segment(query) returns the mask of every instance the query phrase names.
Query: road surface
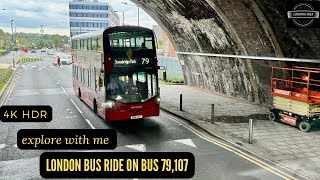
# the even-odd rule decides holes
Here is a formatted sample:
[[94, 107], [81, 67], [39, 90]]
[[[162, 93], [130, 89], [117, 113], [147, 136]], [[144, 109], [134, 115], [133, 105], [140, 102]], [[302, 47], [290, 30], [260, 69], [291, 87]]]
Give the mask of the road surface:
[[293, 177], [291, 175], [277, 169], [274, 169], [274, 165], [267, 163], [260, 159], [242, 152], [230, 145], [207, 134], [200, 129], [193, 127], [182, 120], [162, 111], [160, 116], [138, 121], [124, 122], [111, 124], [96, 116], [91, 109], [82, 102], [79, 99], [74, 93], [72, 87], [72, 65], [65, 65], [58, 67], [53, 65], [56, 61], [56, 57], [43, 54], [38, 52], [37, 56], [43, 57], [42, 61], [33, 62], [20, 65], [16, 72], [1, 101], [3, 104], [12, 105], [49, 105], [53, 107], [53, 121], [49, 123], [0, 123], [0, 179], [41, 179], [39, 172], [39, 157], [44, 151], [38, 151], [18, 150], [16, 143], [17, 133], [19, 129], [57, 129], [61, 128], [66, 129], [115, 129], [118, 134], [118, 146], [115, 152], [190, 152], [194, 154], [196, 159], [196, 169], [194, 179], [208, 180], [215, 179], [269, 179], [280, 179]]

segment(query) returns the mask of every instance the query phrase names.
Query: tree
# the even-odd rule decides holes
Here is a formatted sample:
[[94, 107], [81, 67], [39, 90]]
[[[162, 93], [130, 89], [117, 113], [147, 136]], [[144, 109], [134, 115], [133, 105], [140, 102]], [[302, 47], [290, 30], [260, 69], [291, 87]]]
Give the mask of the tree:
[[0, 30], [0, 38], [5, 37], [5, 34], [3, 30], [1, 28]]
[[27, 46], [27, 40], [24, 36], [24, 38], [22, 38], [19, 40], [21, 45], [23, 46]]
[[2, 39], [0, 39], [0, 49], [2, 49], [4, 45], [4, 40]]
[[60, 44], [61, 46], [61, 38], [59, 36], [55, 35], [54, 37], [53, 35], [52, 42], [52, 43], [55, 47], [56, 49]]

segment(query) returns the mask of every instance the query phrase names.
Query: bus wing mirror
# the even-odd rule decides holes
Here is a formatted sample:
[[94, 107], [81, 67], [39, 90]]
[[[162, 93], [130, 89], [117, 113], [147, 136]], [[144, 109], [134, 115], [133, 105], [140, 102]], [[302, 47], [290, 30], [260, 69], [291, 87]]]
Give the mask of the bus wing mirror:
[[99, 77], [99, 87], [103, 87], [103, 79]]

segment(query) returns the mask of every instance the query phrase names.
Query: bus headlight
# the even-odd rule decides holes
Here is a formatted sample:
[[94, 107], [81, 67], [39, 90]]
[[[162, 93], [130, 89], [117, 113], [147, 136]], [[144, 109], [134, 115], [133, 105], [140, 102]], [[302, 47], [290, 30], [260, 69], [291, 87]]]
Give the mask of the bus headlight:
[[104, 103], [101, 104], [103, 105], [101, 105], [103, 109], [115, 109], [116, 107], [115, 103], [112, 101], [108, 101]]
[[161, 100], [161, 98], [159, 96], [156, 100], [157, 104], [160, 104]]

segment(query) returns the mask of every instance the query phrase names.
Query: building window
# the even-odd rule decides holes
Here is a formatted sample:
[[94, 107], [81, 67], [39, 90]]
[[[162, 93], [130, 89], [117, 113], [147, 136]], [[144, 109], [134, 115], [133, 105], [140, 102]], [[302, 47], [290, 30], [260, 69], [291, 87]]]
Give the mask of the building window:
[[108, 10], [108, 7], [106, 6], [100, 6], [100, 10]]

